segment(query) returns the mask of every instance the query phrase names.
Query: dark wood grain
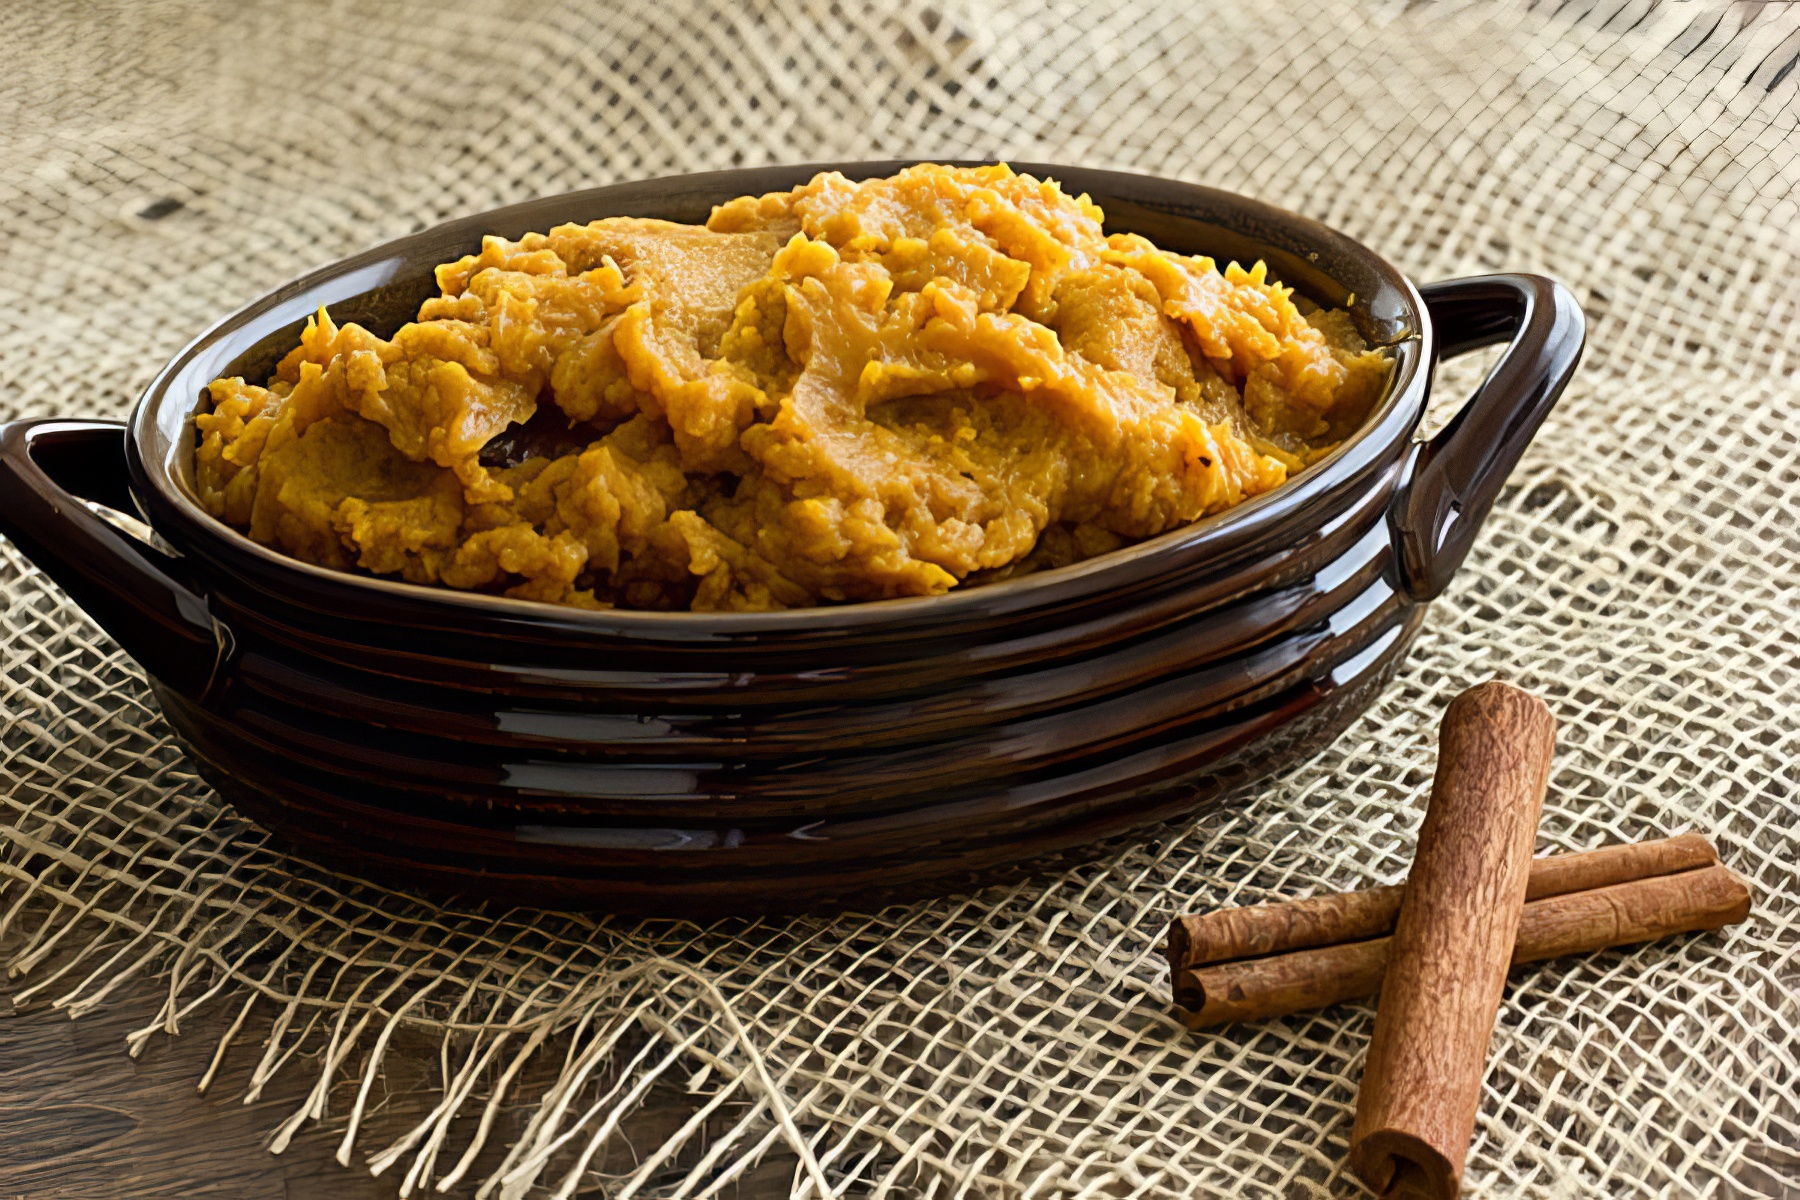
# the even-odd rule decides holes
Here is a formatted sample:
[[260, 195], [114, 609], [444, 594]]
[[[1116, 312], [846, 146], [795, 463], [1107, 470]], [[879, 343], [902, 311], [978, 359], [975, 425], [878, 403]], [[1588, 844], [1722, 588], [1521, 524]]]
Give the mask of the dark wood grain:
[[[300, 1103], [314, 1079], [305, 1064], [276, 1076], [257, 1103], [243, 1104], [246, 1082], [258, 1056], [255, 1037], [240, 1040], [205, 1096], [196, 1091], [230, 1015], [217, 1012], [184, 1021], [180, 1036], [155, 1036], [135, 1061], [126, 1052], [126, 1036], [155, 1014], [163, 993], [153, 980], [124, 990], [104, 1009], [75, 1021], [43, 1005], [19, 1011], [11, 1003], [20, 983], [0, 980], [0, 1200], [148, 1200], [161, 1197], [220, 1197], [226, 1200], [393, 1200], [404, 1168], [373, 1178], [360, 1164], [361, 1155], [385, 1144], [435, 1104], [436, 1042], [403, 1033], [389, 1057], [379, 1108], [360, 1139], [356, 1165], [346, 1169], [334, 1160], [346, 1104], [335, 1105], [339, 1117], [305, 1127], [279, 1157], [265, 1149], [270, 1134]], [[672, 1088], [654, 1094], [628, 1120], [593, 1166], [600, 1173], [622, 1173], [686, 1122], [701, 1099]], [[787, 1196], [794, 1169], [793, 1155], [777, 1149], [724, 1193], [739, 1200]], [[522, 1111], [509, 1112], [483, 1163], [496, 1162], [524, 1120]], [[482, 1172], [453, 1192], [473, 1196]], [[601, 1195], [597, 1185], [582, 1196]]]
[[171, 1196], [217, 1196], [240, 1200], [358, 1200], [395, 1196], [396, 1183], [338, 1166], [331, 1158], [334, 1139], [327, 1130], [308, 1129], [278, 1158], [263, 1148], [270, 1132], [301, 1101], [308, 1083], [299, 1073], [277, 1079], [256, 1104], [241, 1101], [254, 1054], [231, 1061], [205, 1097], [195, 1091], [225, 1022], [207, 1018], [189, 1023], [178, 1038], [156, 1037], [135, 1061], [126, 1052], [125, 1036], [155, 1012], [160, 997], [152, 985], [134, 988], [115, 1005], [77, 1021], [46, 1007], [15, 1011], [10, 1000], [19, 985], [7, 983], [0, 1013], [0, 1198], [111, 1200]]

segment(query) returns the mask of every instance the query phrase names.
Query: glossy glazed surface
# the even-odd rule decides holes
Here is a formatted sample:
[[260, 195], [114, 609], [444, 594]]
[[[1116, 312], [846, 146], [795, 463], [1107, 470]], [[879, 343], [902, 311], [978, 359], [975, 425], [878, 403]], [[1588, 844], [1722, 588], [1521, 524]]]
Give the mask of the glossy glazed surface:
[[[1361, 434], [1299, 480], [1227, 514], [1072, 568], [939, 597], [769, 614], [586, 613], [342, 575], [283, 559], [204, 516], [191, 499], [188, 421], [206, 379], [264, 369], [321, 300], [341, 319], [398, 322], [416, 303], [431, 266], [480, 237], [617, 213], [693, 220], [719, 199], [792, 185], [820, 167], [774, 168], [628, 185], [535, 202], [431, 230], [299, 280], [220, 324], [181, 354], [144, 395], [127, 438], [93, 422], [14, 425], [0, 435], [0, 525], [145, 663], [172, 724], [226, 795], [310, 853], [399, 881], [545, 902], [666, 913], [800, 908], [957, 887], [1038, 860], [1080, 853], [1246, 785], [1333, 736], [1380, 690], [1580, 352], [1581, 317], [1560, 287], [1536, 277], [1494, 277], [1427, 288], [1429, 305], [1380, 257], [1313, 223], [1222, 192], [1143, 177], [1020, 164], [1093, 194], [1111, 221], [1181, 250], [1269, 260], [1276, 274], [1323, 304], [1354, 294], [1364, 335], [1391, 343], [1398, 363], [1392, 390]], [[1456, 351], [1512, 338], [1511, 350], [1463, 414], [1430, 444], [1412, 441], [1436, 352], [1435, 311]], [[153, 549], [72, 496], [124, 506], [115, 475], [122, 452], [129, 457], [132, 495], [174, 558]], [[879, 163], [842, 167], [850, 174], [891, 172]]]

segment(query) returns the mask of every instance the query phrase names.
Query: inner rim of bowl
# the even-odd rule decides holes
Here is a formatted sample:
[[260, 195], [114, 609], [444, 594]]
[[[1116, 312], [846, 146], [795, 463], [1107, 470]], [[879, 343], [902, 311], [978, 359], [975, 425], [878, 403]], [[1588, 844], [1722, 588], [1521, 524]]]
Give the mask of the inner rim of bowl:
[[[1177, 552], [1184, 542], [1221, 540], [1275, 512], [1296, 507], [1329, 488], [1353, 457], [1367, 457], [1372, 435], [1395, 421], [1398, 408], [1424, 363], [1420, 345], [1429, 326], [1424, 304], [1409, 281], [1383, 257], [1327, 226], [1249, 198], [1156, 176], [1016, 162], [1013, 169], [1097, 195], [1112, 231], [1116, 208], [1161, 215], [1199, 230], [1227, 228], [1201, 219], [1198, 212], [1241, 217], [1232, 238], [1258, 243], [1278, 232], [1297, 247], [1277, 254], [1293, 262], [1301, 246], [1317, 246], [1303, 257], [1316, 262], [1324, 251], [1359, 260], [1403, 299], [1406, 311], [1384, 318], [1396, 331], [1377, 343], [1391, 350], [1396, 365], [1383, 396], [1359, 429], [1294, 480], [1227, 510], [1079, 563], [938, 594], [756, 613], [701, 613], [614, 609], [597, 612], [323, 568], [279, 553], [205, 512], [192, 492], [193, 418], [207, 382], [224, 371], [234, 373], [259, 346], [284, 340], [297, 344], [297, 329], [318, 305], [343, 308], [414, 288], [423, 276], [402, 272], [425, 246], [458, 242], [469, 253], [483, 235], [558, 204], [594, 207], [590, 220], [613, 215], [656, 215], [658, 189], [681, 196], [663, 214], [698, 196], [709, 205], [744, 194], [796, 186], [822, 171], [838, 170], [854, 179], [885, 175], [926, 160], [890, 160], [756, 168], [654, 179], [543, 198], [446, 222], [306, 273], [217, 322], [185, 348], [152, 382], [133, 413], [129, 437], [151, 486], [202, 535], [225, 538], [234, 548], [282, 569], [299, 571], [336, 585], [370, 588], [406, 599], [576, 625], [690, 625], [702, 619], [714, 628], [748, 631], [883, 623], [925, 610], [945, 618], [969, 607], [1029, 608], [1032, 595], [1061, 587], [1076, 588], [1091, 577], [1127, 573], [1146, 559]], [[196, 396], [161, 455], [143, 452], [161, 428], [157, 419], [189, 382]], [[208, 351], [229, 340], [237, 352], [223, 363]], [[988, 166], [993, 160], [952, 160], [950, 166]], [[245, 330], [263, 331], [248, 343], [230, 336]], [[1357, 321], [1367, 340], [1371, 318], [1364, 312]], [[1317, 303], [1332, 299], [1300, 289]], [[1218, 253], [1198, 245], [1188, 253]], [[329, 286], [335, 300], [318, 297]]]

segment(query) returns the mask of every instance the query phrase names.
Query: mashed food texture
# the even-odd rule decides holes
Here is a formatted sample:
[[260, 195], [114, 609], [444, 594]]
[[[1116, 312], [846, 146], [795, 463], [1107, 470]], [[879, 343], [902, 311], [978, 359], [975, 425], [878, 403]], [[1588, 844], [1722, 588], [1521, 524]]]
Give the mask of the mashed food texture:
[[270, 380], [217, 379], [197, 423], [196, 480], [204, 507], [257, 541], [319, 566], [575, 606], [673, 610], [760, 610], [930, 594], [1089, 557], [1222, 511], [1277, 486], [1358, 426], [1386, 384], [1391, 361], [1363, 344], [1346, 314], [1300, 303], [1264, 270], [1168, 252], [1133, 234], [1104, 234], [1096, 205], [1005, 167], [920, 166], [862, 183], [829, 172], [796, 189], [719, 205], [704, 227], [618, 217], [483, 243], [480, 252], [436, 269], [440, 292], [388, 340], [320, 312]]

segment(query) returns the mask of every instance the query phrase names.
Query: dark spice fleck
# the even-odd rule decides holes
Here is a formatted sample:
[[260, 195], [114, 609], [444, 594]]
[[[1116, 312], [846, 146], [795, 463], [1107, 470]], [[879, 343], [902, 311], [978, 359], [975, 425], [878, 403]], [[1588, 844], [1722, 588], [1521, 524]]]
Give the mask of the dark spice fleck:
[[138, 217], [146, 220], [153, 221], [159, 220], [179, 210], [184, 207], [184, 202], [174, 198], [162, 198], [151, 203], [137, 213]]

